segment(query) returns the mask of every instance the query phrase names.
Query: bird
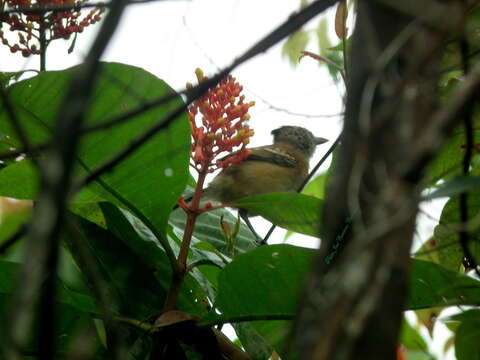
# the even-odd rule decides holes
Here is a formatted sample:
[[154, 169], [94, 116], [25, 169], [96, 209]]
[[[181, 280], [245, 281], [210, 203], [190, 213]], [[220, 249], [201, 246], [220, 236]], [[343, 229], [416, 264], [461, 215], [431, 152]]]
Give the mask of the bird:
[[[297, 126], [282, 126], [272, 131], [273, 139], [273, 144], [249, 149], [249, 155], [239, 163], [231, 165], [220, 172], [202, 193], [202, 200], [211, 200], [226, 204], [232, 203], [242, 198], [274, 192], [296, 192], [301, 190], [300, 188], [308, 175], [310, 159], [314, 153], [317, 145], [323, 144], [329, 140], [321, 137], [316, 137], [307, 129]], [[243, 209], [239, 209], [239, 214], [256, 237], [260, 239], [249, 221], [247, 216], [256, 216]], [[234, 154], [227, 155], [224, 159]]]
[[[250, 154], [241, 162], [230, 166], [222, 170], [210, 183], [202, 195], [202, 199], [218, 201], [226, 205], [242, 198], [273, 192], [297, 192], [308, 174], [309, 166], [309, 161], [313, 154], [317, 145], [325, 143], [327, 139], [316, 137], [307, 129], [297, 126], [283, 126], [272, 131], [273, 139], [273, 144], [249, 149]], [[232, 155], [234, 153], [227, 155], [224, 159]]]

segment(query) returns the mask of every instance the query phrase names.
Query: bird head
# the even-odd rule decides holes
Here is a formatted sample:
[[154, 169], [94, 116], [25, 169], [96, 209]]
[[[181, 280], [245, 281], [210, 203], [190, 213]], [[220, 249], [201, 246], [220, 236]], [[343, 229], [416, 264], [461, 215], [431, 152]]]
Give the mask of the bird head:
[[276, 129], [271, 132], [274, 138], [274, 143], [282, 142], [292, 145], [304, 153], [307, 157], [311, 157], [313, 154], [316, 146], [324, 143], [328, 141], [327, 139], [319, 137], [315, 137], [310, 131], [302, 127], [296, 126], [283, 126]]

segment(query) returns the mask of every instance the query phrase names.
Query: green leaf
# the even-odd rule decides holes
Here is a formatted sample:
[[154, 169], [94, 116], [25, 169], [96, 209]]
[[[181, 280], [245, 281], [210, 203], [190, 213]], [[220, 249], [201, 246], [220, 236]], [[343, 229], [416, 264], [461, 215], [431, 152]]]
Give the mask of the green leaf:
[[[146, 264], [119, 239], [109, 232], [79, 217], [75, 217], [73, 224], [69, 229], [69, 233], [65, 235], [65, 240], [75, 260], [85, 275], [89, 274], [88, 268], [79, 254], [78, 242], [82, 242], [89, 250], [101, 276], [105, 280], [106, 290], [112, 302], [111, 306], [113, 311], [121, 315], [138, 319], [145, 319], [154, 314], [161, 308], [166, 295], [165, 289], [160, 285], [155, 276], [155, 269]], [[89, 284], [93, 284], [94, 279], [88, 278]], [[75, 241], [73, 236], [78, 237]]]
[[315, 197], [294, 193], [270, 193], [236, 201], [233, 205], [244, 208], [255, 214], [260, 215], [275, 224], [286, 229], [300, 233], [317, 237], [321, 235], [321, 222], [323, 207], [323, 201]]
[[417, 260], [412, 260], [412, 269], [411, 271], [409, 296], [405, 308], [410, 310], [440, 306], [463, 305], [480, 305], [480, 282], [472, 278], [447, 269], [439, 265], [425, 261]]
[[[462, 164], [465, 153], [465, 147], [466, 143], [465, 132], [463, 125], [456, 128], [445, 145], [442, 148], [442, 149], [429, 165], [427, 175], [427, 182], [429, 185], [433, 185], [441, 179], [447, 180], [452, 178], [452, 177], [461, 175], [462, 171]], [[480, 117], [477, 110], [474, 122], [474, 144], [480, 144], [480, 133], [478, 125], [480, 122]], [[474, 154], [474, 162], [477, 161], [479, 156]]]
[[328, 176], [327, 172], [320, 174], [308, 183], [302, 191], [302, 194], [308, 195], [316, 197], [320, 199], [324, 199], [325, 195], [326, 184], [328, 177]]
[[34, 199], [38, 191], [38, 174], [34, 166], [30, 160], [23, 160], [10, 165], [0, 171], [0, 196], [5, 196], [20, 199]]
[[472, 190], [480, 188], [480, 176], [458, 176], [441, 184], [437, 187], [430, 193], [424, 197], [425, 200], [429, 200], [437, 198], [447, 197], [451, 197], [458, 194]]
[[401, 334], [400, 335], [400, 343], [408, 349], [411, 350], [427, 351], [428, 347], [424, 339], [415, 328], [411, 326], [405, 318], [404, 318], [402, 322]]
[[316, 31], [319, 53], [321, 56], [325, 56], [329, 47], [331, 47], [331, 43], [330, 39], [328, 35], [328, 21], [326, 17], [323, 17], [319, 22]]
[[[127, 211], [122, 210], [111, 204], [107, 203], [100, 204], [105, 217], [108, 229], [127, 246], [129, 255], [139, 259], [143, 264], [142, 268], [146, 271], [145, 277], [148, 277], [153, 271], [162, 291], [157, 295], [161, 296], [158, 301], [159, 311], [163, 304], [164, 296], [169, 290], [172, 274], [171, 265], [164, 251], [159, 242], [151, 231], [138, 219]], [[178, 302], [179, 309], [192, 314], [203, 315], [207, 313], [207, 307], [204, 305], [208, 303], [205, 292], [199, 285], [190, 272], [184, 279], [184, 285], [179, 295]], [[114, 266], [121, 268], [126, 265], [121, 263]]]
[[[112, 171], [103, 175], [90, 189], [102, 198], [143, 215], [160, 233], [165, 230], [170, 211], [185, 187], [188, 179], [188, 159], [190, 151], [190, 129], [186, 115], [182, 115], [168, 127], [152, 138]], [[167, 84], [153, 75], [137, 67], [115, 63], [103, 63], [92, 96], [92, 101], [86, 116], [86, 126], [92, 126], [106, 122], [141, 106], [146, 102], [175, 92]], [[79, 66], [61, 71], [44, 72], [33, 78], [19, 82], [9, 88], [9, 97], [32, 144], [42, 144], [50, 139], [59, 108], [63, 100], [73, 72], [79, 71]], [[163, 119], [183, 102], [178, 95], [173, 101], [143, 113], [117, 126], [83, 136], [77, 159], [79, 163], [77, 167], [80, 175], [106, 161], [121, 150], [146, 130]], [[10, 126], [4, 111], [0, 116], [0, 132], [16, 138], [16, 134]], [[0, 181], [0, 193], [8, 195], [8, 184], [3, 177]], [[36, 184], [29, 184], [29, 191], [37, 189]], [[15, 177], [12, 181], [21, 180]]]
[[[58, 288], [57, 297], [58, 302], [72, 307], [82, 312], [92, 314], [96, 314], [98, 313], [96, 305], [94, 301], [90, 296], [72, 291], [59, 280], [57, 283]], [[17, 276], [20, 270], [21, 264], [4, 260], [0, 260], [0, 294], [8, 295], [12, 293], [17, 286]]]
[[17, 232], [26, 221], [30, 218], [31, 210], [31, 205], [26, 206], [22, 208], [16, 210], [10, 211], [5, 208], [5, 203], [2, 204], [0, 198], [0, 213], [3, 212], [3, 214], [0, 214], [0, 245], [9, 238]]
[[[234, 246], [234, 254], [229, 253], [227, 244], [220, 227], [220, 222], [222, 215], [224, 220], [233, 225], [238, 219], [225, 209], [218, 209], [213, 211], [209, 211], [202, 214], [197, 218], [193, 235], [194, 239], [193, 244], [200, 242], [208, 242], [221, 253], [229, 257], [236, 254], [243, 253], [256, 247], [255, 238], [249, 229], [243, 224], [241, 224]], [[186, 218], [185, 212], [180, 209], [176, 209], [171, 215], [169, 221], [178, 234], [182, 234], [185, 228]]]
[[[440, 264], [452, 270], [458, 271], [461, 265], [464, 254], [459, 242], [459, 233], [461, 221], [460, 218], [460, 203], [459, 196], [453, 196], [446, 204], [443, 209], [440, 219], [439, 224], [435, 227], [434, 232], [436, 254]], [[470, 240], [468, 245], [474, 258], [480, 257], [480, 225], [477, 220], [472, 220], [469, 225], [469, 236]], [[467, 200], [468, 211], [470, 219], [476, 219], [475, 214], [480, 213], [480, 191], [470, 191]]]
[[239, 323], [235, 324], [232, 324], [243, 346], [247, 352], [253, 359], [258, 360], [266, 360], [270, 359], [272, 353], [272, 349], [266, 339], [259, 334], [252, 324], [248, 323]]
[[[219, 285], [217, 303], [222, 313], [221, 319], [225, 320], [238, 321], [255, 318], [259, 320], [270, 319], [286, 319], [293, 318], [297, 309], [297, 297], [310, 268], [310, 262], [316, 251], [311, 249], [282, 244], [259, 248], [238, 256], [221, 271], [219, 278]], [[460, 305], [480, 305], [480, 282], [467, 276], [459, 274], [432, 263], [418, 260], [412, 260], [412, 270], [409, 284], [410, 290], [405, 309], [416, 309], [439, 306]]]
[[480, 311], [479, 309], [467, 311], [464, 315], [469, 315], [462, 317], [462, 321], [456, 332], [455, 341], [455, 351], [456, 359], [461, 360], [480, 360]]
[[288, 37], [287, 41], [283, 44], [282, 49], [282, 56], [286, 58], [290, 63], [292, 67], [296, 67], [298, 63], [298, 60], [301, 54], [301, 51], [304, 51], [307, 45], [309, 40], [309, 36], [308, 32], [307, 32], [302, 29], [298, 30]]
[[[0, 171], [0, 196], [6, 196], [18, 199], [35, 199], [39, 188], [39, 175], [37, 170], [31, 160], [26, 159], [12, 164]], [[93, 191], [88, 188], [84, 188], [73, 199], [70, 204], [70, 209], [75, 213], [85, 218], [102, 226], [106, 224], [98, 204], [99, 201], [104, 201], [104, 197]]]
[[297, 295], [308, 271], [310, 262], [315, 250], [287, 245], [271, 245], [262, 247], [238, 256], [224, 268], [219, 277], [219, 287], [217, 299], [218, 305], [224, 316], [234, 317], [271, 315], [286, 316], [293, 316], [297, 308]]

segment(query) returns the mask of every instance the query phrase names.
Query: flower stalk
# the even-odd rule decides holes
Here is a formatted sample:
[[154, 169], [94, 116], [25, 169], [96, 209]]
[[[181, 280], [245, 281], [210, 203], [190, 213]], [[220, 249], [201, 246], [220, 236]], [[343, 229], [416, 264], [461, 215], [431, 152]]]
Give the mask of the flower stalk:
[[[192, 149], [190, 165], [198, 174], [197, 182], [192, 200], [188, 205], [182, 197], [178, 202], [179, 206], [188, 214], [184, 233], [177, 262], [177, 268], [173, 275], [169, 293], [165, 302], [164, 311], [171, 310], [175, 308], [181, 285], [188, 271], [187, 260], [193, 233], [197, 217], [202, 213], [214, 209], [210, 203], [201, 207], [201, 199], [206, 177], [210, 173], [218, 169], [223, 169], [240, 162], [250, 154], [246, 147], [253, 132], [249, 127], [247, 123], [250, 117], [248, 113], [249, 108], [253, 106], [254, 102], [245, 103], [245, 98], [240, 92], [244, 89], [232, 76], [228, 76], [216, 86], [197, 99], [188, 109], [188, 116], [192, 131]], [[199, 83], [208, 79], [199, 68], [195, 72]], [[224, 154], [230, 154], [226, 157], [221, 158]], [[191, 83], [186, 86], [191, 87]]]

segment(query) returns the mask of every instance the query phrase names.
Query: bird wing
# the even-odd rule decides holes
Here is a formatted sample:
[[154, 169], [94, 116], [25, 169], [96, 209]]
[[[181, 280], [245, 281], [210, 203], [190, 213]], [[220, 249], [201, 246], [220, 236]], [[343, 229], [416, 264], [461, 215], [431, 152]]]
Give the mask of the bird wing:
[[[249, 149], [250, 155], [242, 161], [259, 161], [266, 162], [274, 164], [285, 167], [294, 167], [297, 165], [297, 161], [295, 157], [291, 155], [287, 152], [273, 145], [269, 145]], [[229, 154], [222, 158], [223, 160], [235, 154], [236, 152]]]

